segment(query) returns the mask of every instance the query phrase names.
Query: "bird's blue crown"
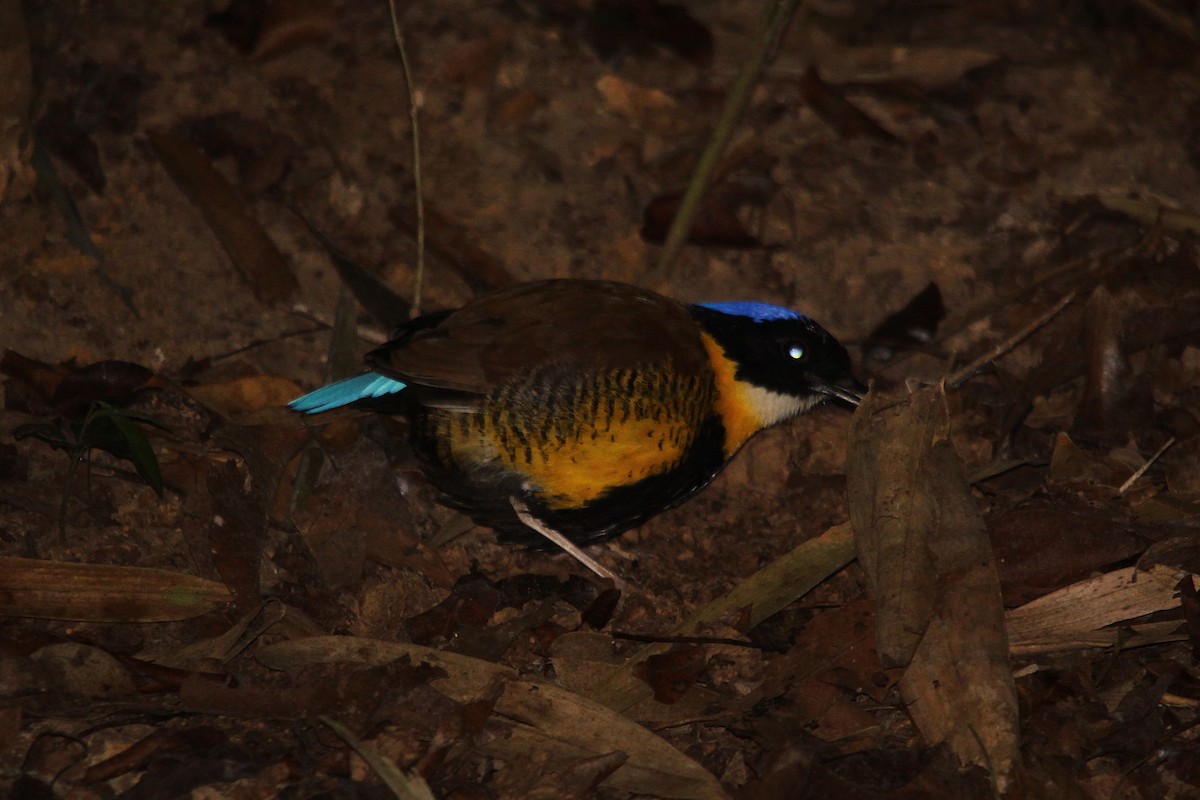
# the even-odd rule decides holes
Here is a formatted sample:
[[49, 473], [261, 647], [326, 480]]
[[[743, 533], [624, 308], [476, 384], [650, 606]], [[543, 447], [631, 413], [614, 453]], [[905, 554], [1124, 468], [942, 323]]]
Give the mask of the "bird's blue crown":
[[706, 303], [695, 304], [701, 307], [732, 315], [747, 317], [756, 322], [763, 322], [777, 320], [808, 320], [805, 316], [791, 309], [766, 303], [747, 301], [734, 301], [730, 302]]

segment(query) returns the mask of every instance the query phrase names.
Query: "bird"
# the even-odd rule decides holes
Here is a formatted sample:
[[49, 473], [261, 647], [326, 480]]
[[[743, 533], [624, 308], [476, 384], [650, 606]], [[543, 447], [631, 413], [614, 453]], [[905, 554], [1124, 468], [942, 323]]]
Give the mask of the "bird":
[[519, 284], [482, 295], [455, 309], [425, 314], [397, 328], [393, 339], [366, 355], [367, 371], [302, 395], [288, 405], [297, 412], [317, 414], [348, 406], [407, 418], [411, 444], [443, 503], [498, 533], [501, 540], [542, 550], [551, 545], [535, 531], [547, 527], [578, 548], [608, 540], [683, 502], [706, 486], [754, 434], [830, 400], [854, 407], [864, 394], [844, 347], [815, 321], [787, 307], [752, 301], [684, 303], [633, 285], [603, 280], [553, 279]]

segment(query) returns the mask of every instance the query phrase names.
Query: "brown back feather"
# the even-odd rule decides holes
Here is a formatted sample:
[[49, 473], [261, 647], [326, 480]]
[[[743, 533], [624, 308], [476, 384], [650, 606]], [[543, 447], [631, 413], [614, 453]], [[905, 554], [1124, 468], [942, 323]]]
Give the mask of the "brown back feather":
[[647, 290], [615, 282], [578, 280], [552, 280], [524, 284], [486, 295], [445, 316], [437, 326], [414, 330], [371, 354], [373, 365], [413, 386], [484, 395], [532, 365], [546, 366], [554, 364], [591, 373], [669, 363], [680, 376], [702, 375], [710, 366], [696, 326], [683, 304]]

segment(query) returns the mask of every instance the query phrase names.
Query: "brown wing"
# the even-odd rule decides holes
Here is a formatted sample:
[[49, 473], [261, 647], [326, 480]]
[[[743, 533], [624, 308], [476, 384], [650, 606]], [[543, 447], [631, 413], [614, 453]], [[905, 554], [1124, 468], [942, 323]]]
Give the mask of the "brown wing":
[[679, 375], [698, 375], [708, 368], [708, 359], [694, 323], [683, 304], [646, 290], [610, 281], [550, 280], [516, 286], [483, 296], [450, 313], [434, 326], [413, 330], [370, 354], [373, 365], [412, 385], [482, 395], [529, 367], [562, 364], [588, 372], [630, 369], [669, 361]]

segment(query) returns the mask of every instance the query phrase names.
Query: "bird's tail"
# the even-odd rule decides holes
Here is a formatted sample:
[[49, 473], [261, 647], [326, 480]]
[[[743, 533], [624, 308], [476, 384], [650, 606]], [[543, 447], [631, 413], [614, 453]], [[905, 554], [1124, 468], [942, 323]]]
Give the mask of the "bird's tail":
[[375, 373], [366, 373], [330, 384], [293, 400], [287, 405], [293, 410], [309, 414], [320, 413], [348, 405], [360, 400], [373, 399], [400, 392], [406, 388], [406, 383]]

